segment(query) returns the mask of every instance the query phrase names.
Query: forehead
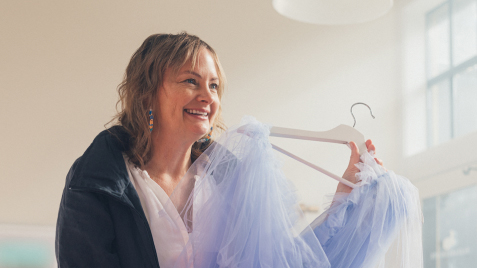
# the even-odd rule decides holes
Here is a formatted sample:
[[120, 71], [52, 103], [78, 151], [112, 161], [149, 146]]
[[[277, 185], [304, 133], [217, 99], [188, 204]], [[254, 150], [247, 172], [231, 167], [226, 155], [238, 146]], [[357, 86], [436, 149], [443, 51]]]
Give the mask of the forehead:
[[182, 72], [192, 71], [197, 72], [197, 71], [208, 72], [213, 72], [217, 76], [217, 63], [215, 58], [209, 50], [205, 48], [201, 48], [195, 55], [191, 55], [180, 68], [179, 71]]

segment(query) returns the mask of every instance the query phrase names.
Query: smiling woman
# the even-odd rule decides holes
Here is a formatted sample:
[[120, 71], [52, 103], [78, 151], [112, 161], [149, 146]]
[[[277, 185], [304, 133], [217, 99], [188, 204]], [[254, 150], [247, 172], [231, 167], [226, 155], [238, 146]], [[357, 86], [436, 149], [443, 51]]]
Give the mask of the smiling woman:
[[156, 100], [152, 105], [154, 111], [156, 111], [155, 118], [158, 118], [158, 126], [152, 136], [166, 137], [162, 142], [166, 143], [167, 137], [172, 137], [176, 140], [178, 136], [184, 135], [183, 140], [197, 141], [202, 136], [209, 131], [215, 120], [220, 104], [220, 99], [218, 93], [218, 78], [214, 60], [211, 54], [206, 48], [199, 50], [196, 64], [192, 67], [192, 62], [187, 62], [176, 74], [170, 70], [165, 71], [164, 80], [158, 91]]
[[[131, 135], [131, 148], [127, 153], [130, 161], [139, 166], [143, 167], [153, 155], [151, 149], [153, 137], [160, 135], [163, 140], [169, 137], [176, 137], [179, 133], [170, 132], [178, 122], [172, 116], [170, 108], [179, 109], [182, 118], [182, 111], [188, 109], [206, 112], [213, 106], [216, 110], [213, 114], [208, 115], [209, 126], [202, 125], [205, 129], [199, 131], [203, 137], [212, 126], [215, 131], [225, 130], [221, 114], [220, 100], [223, 94], [226, 82], [225, 75], [215, 51], [206, 43], [197, 37], [186, 33], [182, 33], [177, 35], [165, 34], [150, 35], [132, 57], [126, 71], [124, 79], [119, 88], [121, 111], [117, 114], [116, 119]], [[153, 135], [149, 135], [145, 118], [151, 108], [155, 119]], [[205, 147], [199, 143], [194, 143], [192, 151], [193, 158], [197, 158]], [[200, 137], [194, 137], [196, 142]], [[216, 96], [208, 96], [209, 93]], [[209, 105], [204, 103], [210, 101]]]
[[[56, 253], [59, 267], [160, 267], [185, 267], [179, 261], [194, 262], [189, 267], [216, 267], [225, 255], [237, 256], [229, 267], [240, 266], [244, 258], [252, 259], [264, 249], [280, 253], [282, 258], [278, 259], [264, 253], [265, 259], [257, 259], [245, 267], [298, 267], [307, 263], [296, 256], [309, 256], [329, 268], [329, 263], [315, 235], [311, 232], [316, 250], [289, 252], [290, 243], [301, 249], [306, 239], [289, 240], [289, 222], [282, 217], [274, 221], [274, 205], [294, 191], [285, 187], [269, 187], [276, 183], [285, 186], [287, 180], [278, 180], [281, 173], [274, 162], [248, 156], [238, 159], [244, 152], [251, 149], [263, 150], [264, 141], [255, 145], [251, 142], [237, 143], [230, 141], [236, 151], [221, 145], [219, 141], [232, 135], [225, 135], [214, 141], [215, 132], [224, 130], [221, 115], [221, 100], [225, 85], [225, 77], [216, 53], [209, 45], [197, 37], [186, 33], [176, 35], [160, 34], [149, 36], [133, 55], [118, 90], [120, 110], [113, 120], [116, 125], [100, 133], [81, 157], [76, 160], [68, 173], [59, 211], [56, 233]], [[261, 228], [255, 228], [257, 222], [253, 216], [265, 217], [271, 228], [280, 227], [280, 233], [263, 231], [270, 236], [285, 238], [282, 244], [276, 244], [264, 236], [251, 235], [254, 239], [246, 239], [247, 234], [227, 241], [225, 251], [220, 256], [203, 246], [212, 240], [215, 244], [225, 235], [215, 235], [224, 225], [216, 223], [227, 218], [214, 215], [224, 211], [239, 212], [239, 218], [227, 222], [241, 232], [231, 231], [230, 235], [256, 233]], [[219, 192], [213, 195], [219, 205], [209, 207], [211, 212], [201, 213], [201, 200], [224, 182], [230, 182], [230, 191], [237, 197]], [[349, 143], [352, 150], [349, 166], [342, 177], [355, 183], [359, 170], [356, 164], [360, 161], [357, 144]], [[207, 188], [198, 174], [204, 170], [201, 165], [204, 159], [214, 159], [215, 169], [209, 175], [215, 178]], [[200, 242], [198, 255], [192, 257], [189, 253], [191, 242]], [[256, 241], [261, 246], [260, 250], [253, 246], [240, 247], [240, 241]], [[340, 183], [336, 191], [349, 193], [352, 188]], [[267, 128], [257, 124], [262, 131], [261, 141], [268, 140]], [[212, 262], [199, 265], [199, 259], [208, 256]], [[248, 178], [251, 184], [235, 188], [235, 182], [246, 183]], [[368, 150], [376, 151], [371, 141], [366, 141]], [[210, 151], [221, 150], [221, 157], [215, 157]], [[330, 230], [326, 225], [322, 225], [322, 234]], [[241, 248], [247, 249], [248, 255], [237, 252]], [[289, 210], [280, 211], [279, 215], [289, 215]], [[270, 194], [270, 189], [280, 190], [275, 195]], [[264, 260], [278, 265], [262, 264]], [[257, 209], [268, 204], [263, 211]], [[371, 157], [371, 162], [381, 162]], [[293, 265], [288, 264], [291, 256]], [[254, 171], [248, 167], [258, 167]], [[245, 231], [253, 227], [253, 232]]]
[[[118, 89], [120, 110], [113, 120], [117, 125], [99, 134], [87, 150], [73, 165], [68, 175], [60, 207], [57, 225], [56, 248], [57, 259], [60, 267], [158, 267], [159, 263], [168, 263], [174, 256], [167, 247], [154, 250], [154, 244], [164, 245], [171, 244], [173, 249], [178, 234], [167, 227], [167, 223], [157, 223], [157, 204], [150, 204], [147, 194], [153, 191], [155, 200], [167, 200], [180, 180], [194, 161], [213, 141], [214, 133], [222, 131], [225, 127], [222, 122], [220, 101], [225, 87], [225, 76], [215, 51], [206, 43], [196, 36], [184, 32], [179, 34], [157, 34], [149, 36], [132, 56], [123, 80]], [[148, 228], [151, 223], [160, 224], [163, 236], [158, 235], [157, 230]]]

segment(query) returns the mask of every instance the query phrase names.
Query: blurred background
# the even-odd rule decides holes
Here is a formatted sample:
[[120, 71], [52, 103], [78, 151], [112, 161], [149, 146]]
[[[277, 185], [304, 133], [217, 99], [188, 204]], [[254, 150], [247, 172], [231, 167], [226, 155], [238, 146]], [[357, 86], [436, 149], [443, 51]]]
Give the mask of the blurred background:
[[[200, 36], [216, 50], [227, 75], [228, 83], [222, 102], [226, 124], [233, 127], [245, 115], [251, 115], [263, 122], [277, 126], [324, 132], [341, 124], [354, 125], [349, 109], [353, 103], [364, 102], [370, 106], [377, 119], [372, 119], [366, 106], [356, 106], [353, 110], [357, 120], [356, 128], [377, 146], [377, 155], [387, 168], [407, 177], [419, 188], [425, 220], [423, 232], [425, 267], [475, 267], [477, 258], [477, 0], [395, 0], [392, 9], [383, 16], [368, 22], [344, 25], [317, 25], [292, 20], [275, 12], [271, 0], [211, 1], [178, 0], [110, 1], [1, 0], [0, 5], [0, 201], [0, 267], [56, 267], [54, 256], [54, 232], [61, 195], [69, 168], [116, 113], [117, 87], [131, 56], [145, 38], [154, 33], [176, 33], [183, 31]], [[283, 169], [294, 184], [309, 222], [325, 210], [324, 196], [335, 191], [337, 182], [283, 155]], [[338, 175], [344, 173], [351, 151], [343, 145], [271, 138], [274, 143], [295, 154]]]

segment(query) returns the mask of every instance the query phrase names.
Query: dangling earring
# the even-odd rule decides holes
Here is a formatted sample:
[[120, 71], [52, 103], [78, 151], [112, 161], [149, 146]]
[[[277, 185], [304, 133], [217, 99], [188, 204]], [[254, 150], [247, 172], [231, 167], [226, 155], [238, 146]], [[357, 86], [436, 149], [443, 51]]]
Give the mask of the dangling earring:
[[213, 127], [211, 127], [211, 131], [208, 133], [207, 138], [203, 138], [198, 140], [197, 142], [201, 142], [200, 143], [204, 142], [208, 142], [211, 138], [211, 133], [213, 129]]
[[154, 118], [152, 114], [152, 109], [150, 109], [149, 114], [150, 121], [149, 122], [149, 129], [151, 133], [153, 129], [153, 120]]

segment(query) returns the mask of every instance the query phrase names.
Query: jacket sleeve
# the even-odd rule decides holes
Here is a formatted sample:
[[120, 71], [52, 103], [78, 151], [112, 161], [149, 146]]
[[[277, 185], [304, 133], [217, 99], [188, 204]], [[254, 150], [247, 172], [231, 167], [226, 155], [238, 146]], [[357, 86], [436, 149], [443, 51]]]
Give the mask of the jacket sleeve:
[[69, 185], [78, 161], [78, 159], [73, 165], [67, 176], [66, 185], [64, 189], [60, 206], [56, 229], [55, 249], [58, 267], [120, 267], [119, 259], [115, 247], [115, 239], [114, 230], [106, 197], [96, 193], [86, 191], [74, 190], [69, 189]]

